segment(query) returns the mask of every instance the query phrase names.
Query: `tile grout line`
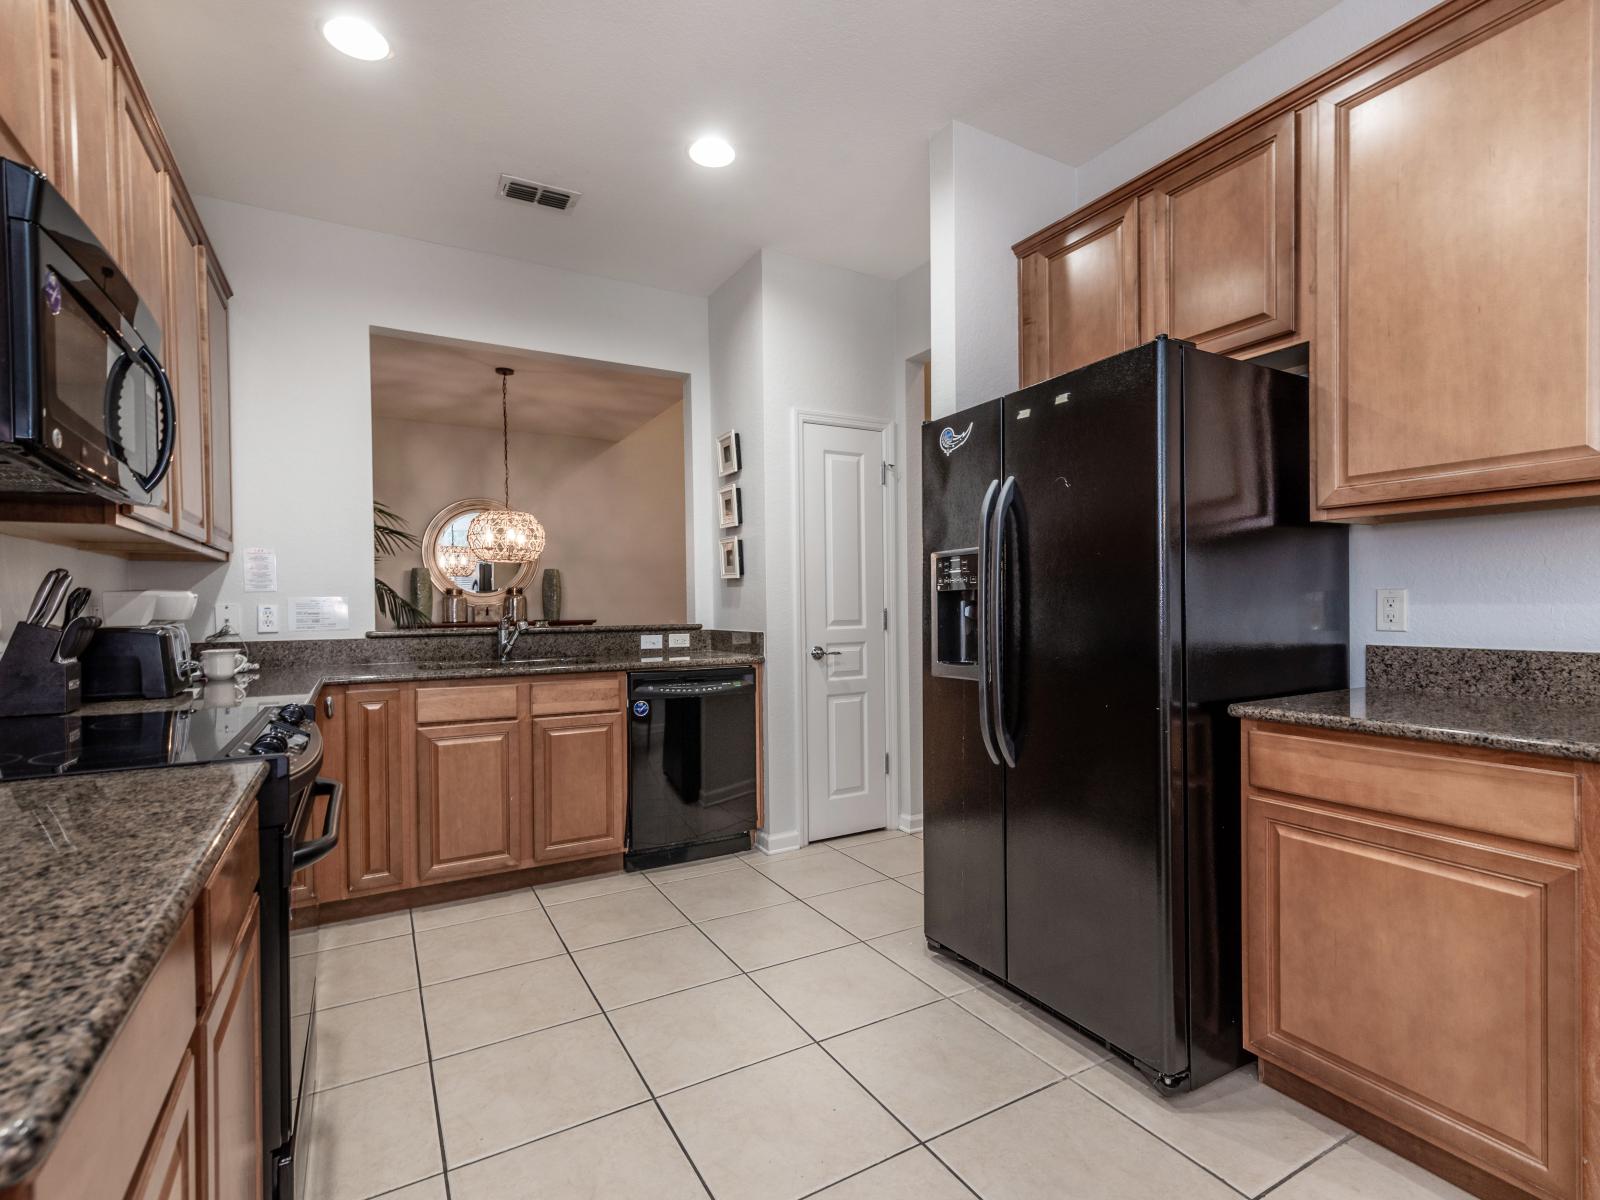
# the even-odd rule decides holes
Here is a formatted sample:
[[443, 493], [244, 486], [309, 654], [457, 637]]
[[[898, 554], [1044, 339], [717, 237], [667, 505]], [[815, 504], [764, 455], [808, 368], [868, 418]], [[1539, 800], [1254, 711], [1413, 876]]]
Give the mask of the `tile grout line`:
[[1355, 1131], [1347, 1129], [1345, 1136], [1272, 1184], [1262, 1192], [1256, 1194], [1255, 1200], [1261, 1200], [1280, 1189], [1292, 1179], [1306, 1171], [1341, 1147], [1346, 1145], [1359, 1136]]
[[452, 1200], [452, 1191], [448, 1173], [448, 1156], [442, 1122], [442, 1111], [440, 1106], [427, 1016], [426, 1001], [421, 978], [420, 958], [415, 943], [415, 922], [408, 909], [408, 919], [412, 925], [413, 937], [413, 962], [417, 977], [418, 1003], [421, 1015], [431, 1094], [433, 1102], [436, 1129], [446, 1200]]

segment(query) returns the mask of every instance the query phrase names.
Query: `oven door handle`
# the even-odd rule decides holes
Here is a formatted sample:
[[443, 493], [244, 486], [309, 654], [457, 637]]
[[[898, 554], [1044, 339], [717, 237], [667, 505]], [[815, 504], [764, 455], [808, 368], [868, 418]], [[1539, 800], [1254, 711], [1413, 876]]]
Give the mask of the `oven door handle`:
[[291, 859], [292, 872], [297, 872], [318, 862], [333, 851], [338, 843], [344, 793], [343, 783], [317, 777], [311, 788], [310, 797], [312, 801], [321, 796], [329, 796], [322, 836], [293, 849]]

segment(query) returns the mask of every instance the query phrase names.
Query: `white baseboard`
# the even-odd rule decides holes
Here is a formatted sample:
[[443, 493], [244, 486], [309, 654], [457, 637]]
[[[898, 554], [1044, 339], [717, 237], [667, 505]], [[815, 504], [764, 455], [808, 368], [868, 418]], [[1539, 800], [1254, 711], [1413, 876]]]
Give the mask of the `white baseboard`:
[[803, 845], [799, 830], [792, 830], [773, 832], [764, 830], [757, 832], [756, 847], [769, 855], [799, 848]]
[[899, 820], [899, 828], [905, 833], [917, 833], [923, 830], [923, 813], [917, 813], [902, 813]]

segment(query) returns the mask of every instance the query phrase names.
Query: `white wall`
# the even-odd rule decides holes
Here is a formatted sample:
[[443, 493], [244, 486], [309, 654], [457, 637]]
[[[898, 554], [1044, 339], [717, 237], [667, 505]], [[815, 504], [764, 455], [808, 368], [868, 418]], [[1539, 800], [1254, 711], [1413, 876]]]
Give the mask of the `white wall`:
[[930, 289], [931, 268], [925, 265], [895, 282], [896, 309], [894, 362], [899, 365], [901, 378], [899, 444], [896, 460], [900, 512], [899, 571], [901, 602], [892, 610], [899, 625], [890, 629], [897, 639], [901, 677], [901, 707], [895, 758], [900, 765], [901, 827], [920, 830], [923, 816], [922, 667], [924, 652], [921, 621], [921, 596], [927, 574], [923, 554], [922, 523], [921, 430], [924, 402], [924, 374], [930, 370], [931, 322]]
[[967, 125], [955, 122], [935, 136], [930, 147], [930, 269], [934, 415], [940, 415], [1014, 391], [1018, 385], [1017, 336], [1017, 268], [1011, 245], [1075, 208], [1079, 191], [1075, 169]]
[[[765, 518], [762, 314], [762, 258], [757, 253], [709, 298], [709, 322], [712, 428], [708, 433], [713, 439], [731, 430], [740, 434], [743, 470], [731, 478], [718, 477], [714, 467], [710, 478], [698, 484], [710, 509], [708, 521], [718, 540], [730, 536], [742, 537], [747, 570], [745, 578], [731, 582], [720, 578], [720, 560], [714, 563], [706, 584], [716, 627], [764, 631], [766, 627], [766, 579], [760, 567], [766, 551]], [[744, 520], [739, 528], [724, 530], [718, 526], [717, 491], [730, 483], [740, 487]]]
[[[279, 593], [269, 595], [242, 592], [243, 556], [210, 573], [172, 564], [133, 568], [140, 586], [192, 586], [203, 592], [203, 606], [221, 598], [245, 603], [245, 632], [254, 634], [254, 604], [310, 595], [341, 595], [350, 602], [351, 630], [329, 636], [355, 636], [372, 628], [370, 331], [374, 326], [669, 370], [687, 375], [685, 435], [697, 479], [712, 471], [706, 300], [204, 198], [201, 213], [236, 294], [230, 309], [236, 547], [265, 546], [278, 551]], [[691, 487], [686, 526], [694, 564], [689, 609], [703, 622], [713, 617], [705, 582], [711, 575], [715, 525], [705, 487]]]
[[130, 563], [113, 556], [65, 548], [15, 537], [0, 536], [0, 648], [6, 643], [15, 624], [23, 618], [45, 573], [56, 566], [72, 572], [74, 586], [88, 586], [96, 593], [127, 587]]

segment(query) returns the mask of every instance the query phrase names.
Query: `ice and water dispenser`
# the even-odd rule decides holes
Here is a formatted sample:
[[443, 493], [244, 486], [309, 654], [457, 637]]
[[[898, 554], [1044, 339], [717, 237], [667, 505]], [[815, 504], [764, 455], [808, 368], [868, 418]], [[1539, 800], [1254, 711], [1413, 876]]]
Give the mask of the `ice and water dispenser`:
[[932, 670], [933, 675], [976, 679], [978, 646], [978, 551], [974, 549], [935, 552], [932, 556], [933, 609], [932, 614]]

